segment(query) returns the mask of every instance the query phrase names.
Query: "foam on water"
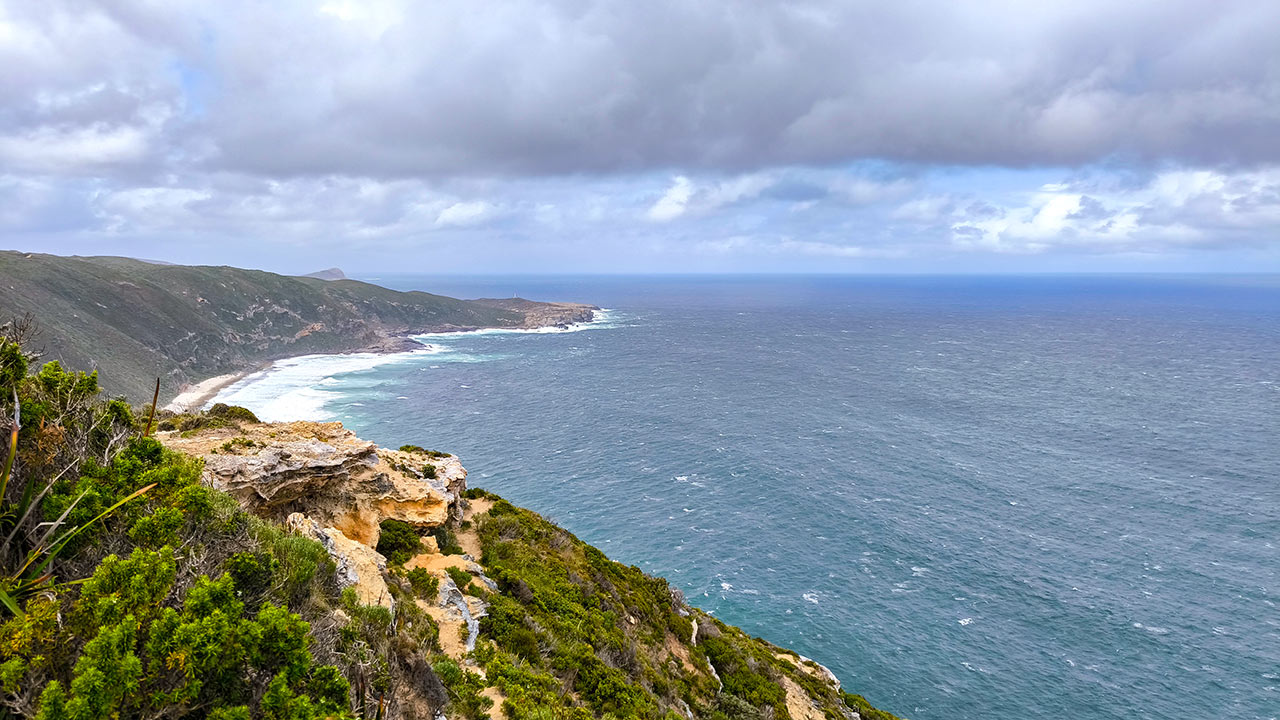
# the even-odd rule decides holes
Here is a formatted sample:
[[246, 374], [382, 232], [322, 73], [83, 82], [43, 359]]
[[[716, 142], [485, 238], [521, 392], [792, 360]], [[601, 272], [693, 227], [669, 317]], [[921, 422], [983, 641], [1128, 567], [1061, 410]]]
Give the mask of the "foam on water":
[[361, 353], [301, 356], [278, 361], [265, 370], [249, 375], [219, 392], [208, 404], [223, 403], [251, 408], [263, 421], [274, 422], [296, 420], [324, 421], [332, 418], [325, 410], [325, 404], [341, 395], [325, 389], [339, 385], [339, 376], [365, 371], [384, 365], [411, 361], [440, 354], [444, 349], [432, 346], [425, 346], [419, 350], [389, 354]]
[[[457, 352], [448, 341], [460, 338], [493, 335], [561, 334], [613, 327], [618, 318], [611, 309], [601, 309], [590, 322], [573, 324], [568, 326], [530, 329], [494, 329], [413, 335], [412, 339], [423, 344], [423, 348], [404, 352], [383, 354], [372, 353], [322, 354], [295, 357], [275, 362], [267, 369], [250, 375], [219, 392], [208, 404], [224, 403], [251, 408], [262, 420], [271, 422], [297, 420], [328, 421], [337, 417], [325, 407], [342, 396], [325, 389], [340, 385], [343, 377], [391, 364], [419, 362], [429, 357], [433, 364], [422, 369], [439, 369], [439, 363], [480, 363], [502, 358], [502, 354]], [[364, 403], [352, 403], [350, 407], [362, 407]], [[395, 396], [399, 400], [408, 400], [408, 396]]]

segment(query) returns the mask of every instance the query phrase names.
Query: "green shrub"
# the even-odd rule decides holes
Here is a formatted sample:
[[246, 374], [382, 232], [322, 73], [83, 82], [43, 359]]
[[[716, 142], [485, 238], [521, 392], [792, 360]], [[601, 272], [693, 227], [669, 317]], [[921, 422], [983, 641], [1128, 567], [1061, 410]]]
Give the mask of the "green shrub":
[[394, 565], [401, 565], [422, 551], [421, 537], [417, 528], [405, 522], [389, 518], [384, 520], [380, 524], [380, 534], [376, 549], [381, 554], [387, 558], [388, 562]]
[[441, 525], [432, 529], [430, 535], [436, 539], [437, 545], [441, 553], [445, 555], [451, 555], [464, 554], [464, 551], [457, 539], [455, 534], [447, 526]]
[[260, 443], [243, 436], [238, 436], [222, 444], [220, 448], [223, 453], [234, 454], [241, 449], [253, 449], [259, 447]]
[[865, 698], [860, 695], [842, 692], [842, 699], [845, 705], [859, 713], [859, 715], [867, 720], [901, 720], [897, 716], [885, 711], [873, 707]]
[[421, 454], [433, 459], [443, 459], [451, 456], [447, 453], [432, 450], [428, 450], [418, 445], [407, 444], [402, 446], [398, 449], [402, 452]]
[[486, 711], [494, 705], [492, 700], [479, 693], [484, 687], [484, 681], [478, 674], [464, 670], [453, 660], [445, 658], [434, 663], [432, 667], [443, 683], [448, 692], [451, 706], [461, 715], [469, 720], [483, 720], [489, 717]]
[[224, 566], [226, 571], [232, 578], [237, 588], [247, 597], [260, 598], [267, 592], [280, 570], [281, 563], [268, 552], [239, 552], [230, 556]]
[[158, 548], [165, 545], [174, 545], [178, 543], [178, 531], [184, 526], [186, 518], [180, 509], [171, 507], [161, 507], [151, 514], [137, 519], [128, 532], [129, 537], [139, 546], [149, 548]]
[[466, 593], [472, 578], [471, 574], [464, 570], [456, 567], [451, 566], [446, 568], [446, 572], [461, 592]]
[[254, 423], [259, 423], [260, 421], [256, 415], [248, 409], [240, 406], [232, 406], [222, 403], [217, 403], [209, 407], [205, 412], [206, 416], [214, 418], [236, 421]]
[[417, 596], [429, 602], [435, 602], [439, 592], [439, 578], [427, 570], [420, 568], [415, 568], [407, 572], [405, 576]]
[[436, 466], [429, 464], [424, 464], [421, 471], [424, 478], [436, 479], [438, 474]]

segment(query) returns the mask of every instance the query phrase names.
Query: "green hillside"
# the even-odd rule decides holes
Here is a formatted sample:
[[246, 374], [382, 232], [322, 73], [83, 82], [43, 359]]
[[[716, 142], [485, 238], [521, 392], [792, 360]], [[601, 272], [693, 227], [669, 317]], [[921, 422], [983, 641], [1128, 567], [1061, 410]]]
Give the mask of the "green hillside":
[[149, 400], [155, 377], [162, 378], [162, 394], [171, 395], [184, 383], [219, 374], [242, 370], [261, 362], [297, 354], [350, 351], [365, 348], [399, 334], [460, 328], [521, 326], [524, 313], [421, 292], [400, 292], [353, 280], [329, 281], [227, 267], [163, 265], [116, 257], [68, 257], [0, 251], [0, 321], [31, 313], [41, 332], [31, 344], [47, 360], [59, 360], [68, 366], [100, 369], [107, 392], [124, 394], [134, 400]]

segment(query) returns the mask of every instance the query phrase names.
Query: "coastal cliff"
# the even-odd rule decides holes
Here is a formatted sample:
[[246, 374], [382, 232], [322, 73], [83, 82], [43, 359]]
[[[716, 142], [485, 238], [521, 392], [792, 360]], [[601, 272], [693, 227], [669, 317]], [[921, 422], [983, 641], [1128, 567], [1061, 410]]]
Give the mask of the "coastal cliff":
[[158, 435], [168, 448], [203, 459], [205, 484], [230, 494], [247, 510], [321, 542], [337, 566], [340, 585], [352, 588], [361, 603], [381, 606], [394, 613], [408, 602], [426, 614], [438, 629], [438, 654], [462, 672], [453, 709], [466, 704], [494, 718], [542, 717], [539, 713], [585, 718], [605, 712], [624, 717], [673, 716], [809, 720], [889, 717], [843, 691], [838, 680], [823, 666], [726, 625], [689, 604], [664, 581], [610, 561], [562, 529], [487, 492], [466, 488], [466, 471], [455, 456], [411, 446], [392, 451], [363, 441], [337, 423], [247, 423]]

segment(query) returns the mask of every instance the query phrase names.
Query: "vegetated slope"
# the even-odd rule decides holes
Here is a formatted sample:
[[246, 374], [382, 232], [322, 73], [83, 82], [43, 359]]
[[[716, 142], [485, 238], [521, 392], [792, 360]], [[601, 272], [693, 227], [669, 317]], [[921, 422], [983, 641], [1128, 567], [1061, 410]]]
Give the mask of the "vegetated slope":
[[42, 330], [33, 349], [43, 348], [46, 359], [58, 359], [68, 366], [100, 368], [106, 390], [149, 401], [153, 378], [160, 377], [166, 394], [175, 392], [182, 383], [217, 374], [245, 369], [259, 362], [297, 354], [351, 351], [371, 346], [398, 334], [475, 327], [520, 327], [525, 321], [524, 313], [421, 292], [400, 292], [353, 280], [321, 280], [227, 267], [160, 265], [124, 258], [83, 258], [0, 251], [0, 321], [31, 312]]
[[[479, 490], [458, 492], [465, 475], [452, 456], [411, 446], [377, 452], [348, 441], [345, 452], [377, 472], [362, 478], [334, 468], [333, 447], [302, 435], [346, 433], [337, 423], [263, 424], [242, 407], [164, 418], [169, 443], [203, 448], [198, 459], [141, 436], [146, 422], [119, 401], [100, 401], [95, 378], [50, 365], [30, 377], [17, 344], [0, 339], [0, 427], [22, 411], [15, 464], [0, 482], [0, 633], [0, 715], [58, 720], [107, 717], [317, 720], [321, 718], [439, 718], [454, 720], [593, 720], [709, 718], [720, 720], [894, 720], [847, 692], [817, 664], [733, 628], [690, 606], [662, 580], [618, 563], [537, 515]], [[246, 491], [248, 506], [210, 485], [210, 468], [243, 481], [279, 482], [267, 498]], [[315, 497], [385, 486], [404, 489], [369, 498], [353, 519], [342, 504], [313, 504]], [[275, 472], [261, 460], [280, 456], [281, 446], [317, 454], [320, 463], [299, 462]], [[315, 520], [344, 522], [353, 535], [387, 512], [378, 532], [361, 543]], [[426, 494], [448, 499], [450, 511], [438, 513], [404, 484], [417, 480]], [[279, 494], [301, 480], [325, 492], [286, 497]], [[288, 511], [288, 530], [270, 519]]]

